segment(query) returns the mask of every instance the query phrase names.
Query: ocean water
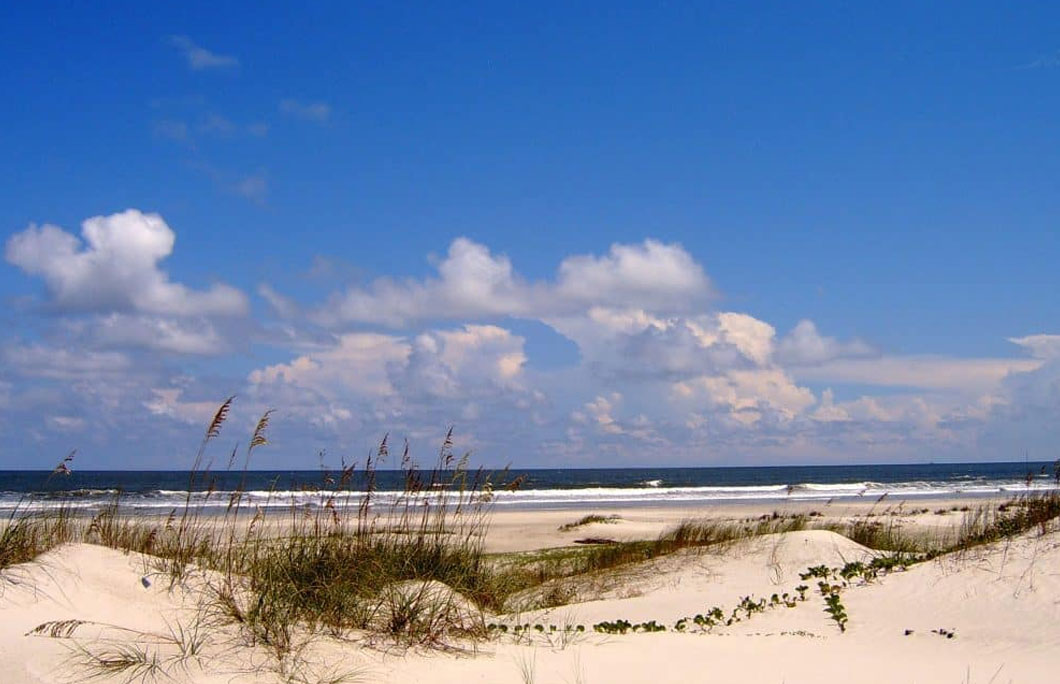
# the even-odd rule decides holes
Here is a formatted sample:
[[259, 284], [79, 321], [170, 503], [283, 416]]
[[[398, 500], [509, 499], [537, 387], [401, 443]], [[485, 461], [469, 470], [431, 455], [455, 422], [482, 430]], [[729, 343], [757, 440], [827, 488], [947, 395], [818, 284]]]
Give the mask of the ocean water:
[[[670, 468], [564, 469], [513, 469], [510, 474], [525, 476], [521, 486], [515, 491], [494, 490], [492, 503], [499, 508], [581, 508], [612, 505], [680, 505], [763, 501], [870, 500], [886, 495], [892, 499], [913, 499], [943, 496], [971, 498], [1057, 490], [1052, 462], [1008, 462], [1002, 463], [888, 465]], [[0, 514], [20, 510], [43, 510], [63, 506], [88, 513], [117, 499], [126, 510], [164, 514], [183, 505], [189, 492], [189, 473], [185, 471], [76, 471], [63, 477], [40, 471], [0, 471]], [[324, 503], [325, 478], [321, 471], [252, 471], [245, 473], [212, 473], [213, 490], [209, 492], [201, 481], [191, 487], [193, 501], [218, 512], [225, 510], [232, 490], [244, 489], [244, 501], [251, 506], [283, 508], [295, 504], [313, 507]], [[395, 500], [405, 481], [400, 471], [378, 471], [375, 500], [381, 504]], [[358, 500], [365, 485], [359, 472], [343, 495]]]

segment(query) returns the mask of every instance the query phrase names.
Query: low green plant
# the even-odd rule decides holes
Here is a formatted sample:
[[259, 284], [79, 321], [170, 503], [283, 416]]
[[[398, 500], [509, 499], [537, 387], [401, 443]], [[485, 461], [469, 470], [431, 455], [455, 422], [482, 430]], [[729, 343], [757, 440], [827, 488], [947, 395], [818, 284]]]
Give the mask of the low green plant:
[[824, 565], [808, 567], [805, 572], [799, 573], [800, 579], [804, 581], [813, 578], [824, 578], [826, 579], [832, 576], [832, 570]]
[[570, 531], [586, 525], [597, 523], [612, 524], [619, 522], [620, 516], [614, 514], [605, 516], [598, 514], [589, 514], [573, 522], [561, 525], [558, 530], [562, 532]]
[[642, 633], [650, 633], [667, 631], [666, 627], [653, 620], [640, 623], [633, 623], [624, 619], [610, 621], [603, 621], [592, 626], [593, 630], [598, 633], [609, 634], [626, 634], [627, 632]]
[[840, 632], [845, 632], [848, 617], [845, 608], [840, 599], [840, 592], [838, 588], [825, 582], [820, 582], [819, 587], [826, 604], [824, 611], [830, 616], [840, 629]]

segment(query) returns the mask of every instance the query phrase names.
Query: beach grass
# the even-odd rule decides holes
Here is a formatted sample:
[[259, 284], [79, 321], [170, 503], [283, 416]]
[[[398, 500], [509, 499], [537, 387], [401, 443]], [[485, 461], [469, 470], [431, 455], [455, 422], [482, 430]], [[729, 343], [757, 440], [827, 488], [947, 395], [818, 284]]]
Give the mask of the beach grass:
[[61, 506], [60, 509], [45, 513], [30, 512], [17, 509], [0, 525], [0, 571], [12, 566], [31, 561], [46, 552], [76, 538], [76, 526], [69, 510]]

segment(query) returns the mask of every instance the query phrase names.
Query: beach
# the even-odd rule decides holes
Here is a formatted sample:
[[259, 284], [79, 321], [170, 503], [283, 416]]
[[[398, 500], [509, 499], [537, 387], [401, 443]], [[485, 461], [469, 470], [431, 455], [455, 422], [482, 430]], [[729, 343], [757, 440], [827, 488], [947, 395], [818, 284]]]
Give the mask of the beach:
[[[734, 505], [492, 511], [484, 546], [490, 557], [505, 558], [583, 546], [575, 542], [651, 540], [684, 521], [708, 521], [718, 525], [754, 521], [792, 530], [753, 535], [703, 547], [684, 548], [567, 581], [561, 606], [467, 616], [491, 625], [486, 638], [448, 639], [436, 647], [399, 645], [365, 634], [334, 635], [297, 628], [295, 657], [278, 658], [268, 645], [242, 639], [236, 626], [202, 620], [205, 608], [194, 580], [172, 586], [152, 569], [150, 557], [87, 543], [64, 544], [29, 563], [6, 568], [0, 598], [0, 655], [5, 681], [14, 684], [75, 681], [98, 672], [107, 657], [147, 650], [159, 668], [117, 670], [101, 681], [262, 682], [693, 682], [1053, 682], [1060, 641], [1060, 538], [1056, 523], [870, 576], [855, 569], [885, 555], [825, 527], [872, 520], [932, 539], [955, 533], [968, 517], [969, 500], [960, 498], [910, 501], [757, 503]], [[830, 594], [818, 585], [834, 586], [845, 620], [826, 611]], [[722, 617], [715, 625], [693, 619], [717, 606]], [[803, 578], [808, 569], [822, 566], [832, 574]], [[844, 567], [856, 567], [850, 578], [836, 574]]]
[[[597, 506], [580, 509], [551, 509], [537, 510], [497, 508], [492, 511], [485, 539], [487, 550], [497, 552], [515, 552], [571, 545], [580, 537], [597, 536], [622, 541], [654, 538], [684, 521], [705, 519], [723, 522], [757, 521], [764, 518], [805, 516], [818, 525], [841, 524], [854, 520], [871, 520], [886, 521], [927, 536], [945, 535], [959, 525], [962, 513], [974, 507], [998, 506], [1010, 497], [996, 495], [980, 498], [949, 496], [884, 499], [787, 501], [782, 499], [690, 505]], [[564, 531], [558, 528], [588, 515], [611, 518], [610, 522], [572, 528]]]

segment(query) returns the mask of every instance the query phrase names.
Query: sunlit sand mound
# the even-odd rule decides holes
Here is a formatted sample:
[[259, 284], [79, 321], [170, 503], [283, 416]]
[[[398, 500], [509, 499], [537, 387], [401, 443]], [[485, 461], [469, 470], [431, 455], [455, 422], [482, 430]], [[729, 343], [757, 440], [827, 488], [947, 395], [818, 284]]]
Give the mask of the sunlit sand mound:
[[[280, 664], [264, 643], [250, 645], [236, 627], [217, 619], [220, 613], [202, 590], [204, 573], [188, 578], [187, 587], [170, 585], [168, 576], [155, 571], [155, 559], [88, 544], [67, 544], [41, 556], [35, 561], [4, 570], [0, 586], [0, 683], [15, 684], [93, 681], [110, 682], [194, 682], [204, 684], [353, 681], [352, 677], [339, 676], [359, 672], [359, 656], [350, 650], [337, 652], [334, 640], [308, 638], [302, 633], [297, 656]], [[450, 595], [449, 589], [437, 583], [411, 583], [393, 588], [412, 597]], [[471, 612], [459, 595], [452, 594], [446, 610]]]
[[670, 622], [705, 611], [715, 606], [732, 608], [744, 595], [768, 599], [773, 593], [795, 595], [795, 587], [802, 584], [798, 574], [813, 565], [842, 565], [846, 562], [871, 558], [871, 551], [843, 536], [830, 531], [812, 530], [766, 535], [703, 548], [688, 549], [644, 563], [603, 573], [599, 576], [555, 583], [569, 585], [572, 596], [581, 601], [552, 609], [519, 615], [523, 619], [553, 619], [589, 623], [620, 618], [636, 621], [656, 620]]
[[[204, 683], [361, 681], [453, 683], [598, 682], [831, 682], [984, 684], [1054, 682], [1060, 643], [1060, 536], [1032, 534], [925, 562], [872, 579], [852, 578], [839, 595], [848, 617], [844, 632], [827, 612], [815, 579], [799, 578], [811, 566], [837, 567], [871, 558], [875, 553], [839, 535], [824, 531], [800, 531], [742, 540], [712, 548], [687, 550], [612, 573], [624, 579], [592, 600], [519, 617], [546, 625], [583, 624], [587, 630], [566, 635], [538, 633], [523, 637], [501, 636], [462, 651], [372, 649], [322, 634], [302, 649], [300, 665], [283, 672], [262, 645], [245, 646], [231, 626], [207, 625], [210, 636], [201, 646], [204, 658], [183, 660], [173, 634], [194, 624], [202, 595], [170, 587], [143, 557], [89, 545], [68, 545], [5, 572], [0, 607], [0, 680], [7, 684], [47, 683], [83, 680], [86, 674], [75, 644], [103, 653], [151, 645], [167, 665], [165, 673], [144, 680]], [[757, 598], [792, 592], [797, 585], [808, 585], [807, 600], [768, 608], [731, 625], [674, 632], [673, 621], [719, 606], [728, 612], [745, 596]], [[601, 634], [591, 630], [595, 622], [655, 620], [668, 629], [658, 633]], [[448, 588], [437, 583], [404, 583], [392, 587], [406, 597], [449, 595]], [[449, 605], [475, 619], [469, 606], [455, 593]], [[127, 681], [125, 674], [95, 681]]]
[[[5, 682], [58, 682], [75, 655], [70, 635], [89, 641], [105, 640], [132, 641], [143, 640], [142, 634], [167, 633], [170, 626], [187, 616], [180, 591], [169, 592], [166, 582], [156, 582], [140, 557], [89, 544], [69, 544], [44, 554], [34, 562], [6, 569], [0, 582], [0, 660], [3, 665]], [[25, 635], [41, 625], [48, 625], [39, 635]]]
[[[476, 660], [435, 659], [431, 672], [435, 682], [482, 681], [525, 682], [524, 672], [530, 667], [537, 682], [837, 682], [953, 684], [1054, 682], [1060, 642], [1060, 536], [1054, 533], [1043, 536], [1033, 534], [958, 554], [952, 554], [870, 580], [853, 578], [839, 595], [849, 617], [843, 633], [827, 612], [815, 578], [803, 582], [811, 587], [807, 601], [758, 613], [732, 626], [713, 628], [706, 633], [591, 634], [565, 639], [549, 634], [510, 639]], [[702, 609], [704, 603], [732, 607], [741, 596], [775, 591], [786, 582], [800, 582], [799, 573], [814, 565], [840, 566], [872, 555], [867, 549], [833, 533], [813, 531], [782, 534], [734, 543], [722, 554], [685, 552], [644, 565], [645, 575], [629, 586], [641, 596], [598, 600], [532, 615], [534, 619], [561, 625], [566, 618], [589, 625], [595, 620], [660, 621]], [[402, 682], [422, 665], [417, 658], [401, 661], [383, 682]]]
[[876, 636], [913, 630], [912, 638], [931, 638], [931, 629], [953, 631], [956, 639], [979, 642], [992, 652], [1002, 652], [1010, 647], [1051, 650], [1052, 656], [1060, 656], [1060, 537], [1057, 533], [1041, 536], [1033, 532], [1005, 542], [1000, 542], [945, 556], [913, 567], [906, 572], [892, 574], [882, 581], [851, 592], [846, 600], [851, 617], [851, 631]]

